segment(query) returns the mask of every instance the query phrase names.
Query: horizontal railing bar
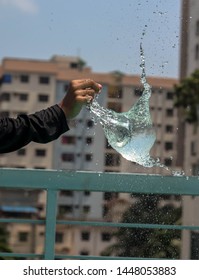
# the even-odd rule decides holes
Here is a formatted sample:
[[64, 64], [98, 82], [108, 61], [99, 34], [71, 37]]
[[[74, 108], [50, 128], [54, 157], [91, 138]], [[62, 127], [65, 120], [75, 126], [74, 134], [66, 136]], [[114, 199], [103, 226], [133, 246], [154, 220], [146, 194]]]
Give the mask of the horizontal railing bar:
[[89, 260], [157, 260], [161, 258], [143, 258], [129, 257], [125, 257], [103, 256], [84, 255], [76, 255], [78, 256], [70, 255], [55, 255], [55, 259], [68, 259]]
[[80, 221], [70, 221], [58, 220], [57, 223], [58, 224], [73, 225], [86, 226], [90, 226], [109, 227], [116, 227], [135, 228], [141, 228], [160, 229], [164, 229], [183, 230], [199, 230], [199, 226], [180, 225], [153, 224], [137, 223], [121, 223], [103, 222], [98, 222]]
[[26, 224], [45, 224], [45, 220], [38, 220], [22, 219], [15, 219], [11, 218], [13, 219], [9, 218], [9, 219], [4, 218], [0, 218], [0, 223], [11, 223]]
[[[91, 226], [106, 227], [113, 227], [140, 228], [149, 228], [153, 229], [157, 228], [162, 229], [166, 229], [185, 230], [199, 230], [199, 226], [179, 225], [167, 225], [157, 224], [127, 223], [120, 223], [104, 222], [100, 222], [90, 221], [92, 222], [86, 221], [71, 221], [59, 220], [58, 219], [57, 224], [68, 225]], [[9, 223], [28, 224], [34, 224], [45, 225], [45, 220], [37, 220], [19, 219], [0, 219], [0, 223]]]
[[145, 174], [114, 173], [104, 173], [83, 171], [66, 171], [27, 169], [12, 169], [0, 168], [0, 188], [11, 188], [46, 189], [61, 190], [59, 189], [67, 190], [105, 192], [117, 192], [159, 194], [192, 195], [199, 195], [199, 177], [175, 176], [149, 175]]
[[[105, 256], [94, 256], [88, 255], [90, 256], [78, 255], [77, 256], [71, 255], [55, 255], [55, 259], [75, 259], [94, 260], [140, 260], [138, 259], [143, 260], [153, 260], [155, 258], [143, 258], [127, 257], [123, 257]], [[1, 253], [0, 251], [0, 257], [20, 258], [42, 258], [45, 256], [41, 254], [21, 253]]]
[[4, 257], [17, 258], [42, 258], [45, 256], [42, 254], [26, 253], [14, 253], [0, 252], [0, 257]]

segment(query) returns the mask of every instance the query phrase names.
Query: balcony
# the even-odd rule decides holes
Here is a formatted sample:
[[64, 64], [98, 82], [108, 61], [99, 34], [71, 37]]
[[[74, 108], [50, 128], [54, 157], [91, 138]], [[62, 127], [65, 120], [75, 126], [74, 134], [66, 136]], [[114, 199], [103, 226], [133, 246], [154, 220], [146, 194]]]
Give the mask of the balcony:
[[0, 252], [0, 257], [39, 259], [51, 260], [56, 259], [125, 259], [117, 257], [70, 255], [66, 254], [58, 255], [55, 254], [55, 242], [56, 226], [59, 225], [78, 226], [76, 225], [84, 226], [122, 228], [120, 227], [139, 228], [178, 230], [199, 230], [199, 226], [185, 225], [155, 224], [133, 223], [135, 224], [120, 223], [116, 222], [76, 220], [61, 220], [57, 219], [57, 194], [59, 190], [70, 191], [78, 191], [126, 193], [137, 194], [160, 194], [169, 195], [192, 196], [199, 196], [199, 182], [198, 177], [172, 176], [133, 174], [85, 172], [81, 171], [74, 172], [66, 171], [44, 170], [14, 169], [8, 169], [0, 168], [0, 189], [37, 190], [46, 190], [46, 200], [45, 219], [35, 219], [1, 218], [0, 223], [13, 223], [20, 224], [43, 225], [45, 229], [43, 249], [43, 254], [25, 253], [10, 253]]

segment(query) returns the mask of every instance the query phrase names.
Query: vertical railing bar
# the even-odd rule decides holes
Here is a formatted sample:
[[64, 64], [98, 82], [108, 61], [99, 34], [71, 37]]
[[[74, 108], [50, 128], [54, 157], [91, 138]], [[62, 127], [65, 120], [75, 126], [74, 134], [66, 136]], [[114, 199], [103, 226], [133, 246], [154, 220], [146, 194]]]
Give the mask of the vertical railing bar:
[[48, 188], [47, 192], [47, 196], [46, 213], [46, 221], [45, 234], [44, 255], [44, 259], [49, 260], [53, 260], [55, 256], [55, 243], [56, 223], [56, 216], [57, 208], [56, 210], [57, 204], [57, 191], [55, 190], [49, 190]]

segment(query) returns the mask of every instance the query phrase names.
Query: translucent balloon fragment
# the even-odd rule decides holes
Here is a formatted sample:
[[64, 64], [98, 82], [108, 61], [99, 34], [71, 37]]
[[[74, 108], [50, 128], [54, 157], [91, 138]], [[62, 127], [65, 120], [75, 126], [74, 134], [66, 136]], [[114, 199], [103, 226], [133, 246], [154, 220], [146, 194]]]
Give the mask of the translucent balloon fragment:
[[101, 107], [95, 98], [92, 103], [89, 104], [89, 109], [96, 117], [101, 124], [103, 128], [104, 132], [109, 144], [119, 153], [126, 159], [130, 161], [135, 162], [143, 166], [147, 167], [158, 166], [163, 167], [163, 165], [157, 160], [151, 157], [149, 153], [156, 139], [156, 135], [153, 126], [151, 118], [149, 105], [149, 101], [151, 94], [151, 88], [146, 79], [145, 68], [145, 60], [142, 45], [140, 45], [140, 50], [141, 62], [140, 66], [142, 71], [141, 78], [141, 82], [144, 88], [141, 96], [128, 112], [120, 113], [116, 113], [115, 111]]

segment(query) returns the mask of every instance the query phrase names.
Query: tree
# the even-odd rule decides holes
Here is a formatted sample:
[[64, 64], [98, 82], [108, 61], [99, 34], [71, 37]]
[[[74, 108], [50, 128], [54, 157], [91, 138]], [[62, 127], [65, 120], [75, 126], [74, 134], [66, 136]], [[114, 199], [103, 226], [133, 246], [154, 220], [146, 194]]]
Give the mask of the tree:
[[[179, 243], [180, 245], [180, 238], [181, 234], [179, 230], [154, 229], [146, 228], [121, 228], [113, 234], [116, 239], [116, 243], [106, 249], [103, 253], [105, 255], [113, 255], [127, 257], [158, 258], [179, 258], [180, 252]], [[156, 224], [179, 224], [181, 216], [181, 208], [175, 208], [170, 204], [160, 207], [159, 200], [160, 202], [161, 197], [156, 195], [141, 195], [135, 203], [124, 213], [122, 221], [124, 223], [133, 223]]]
[[83, 59], [79, 58], [78, 59], [78, 68], [81, 72], [86, 65], [86, 63]]
[[[8, 245], [7, 236], [7, 232], [4, 227], [0, 226], [0, 252], [11, 252], [11, 251]], [[0, 257], [0, 259], [9, 259], [5, 257], [4, 257]]]
[[182, 108], [183, 114], [185, 116], [185, 120], [190, 123], [195, 123], [198, 121], [199, 107], [199, 69], [195, 70], [191, 75], [191, 76], [186, 78], [182, 80], [180, 84], [176, 85], [175, 84], [174, 91], [176, 96], [176, 100], [175, 105], [177, 107]]

